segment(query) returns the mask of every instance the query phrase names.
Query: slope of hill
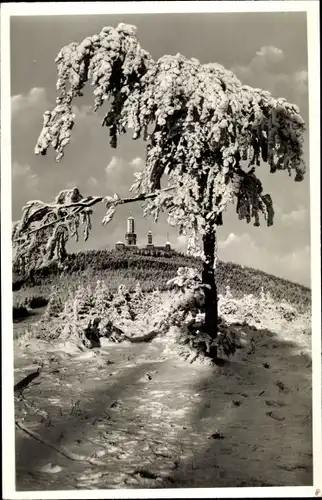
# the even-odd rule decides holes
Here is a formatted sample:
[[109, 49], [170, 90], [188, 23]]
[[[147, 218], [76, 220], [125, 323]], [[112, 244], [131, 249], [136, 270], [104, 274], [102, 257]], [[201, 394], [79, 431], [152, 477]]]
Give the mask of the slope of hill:
[[[69, 287], [74, 288], [85, 282], [94, 283], [97, 279], [104, 280], [111, 290], [116, 289], [121, 282], [132, 289], [139, 281], [143, 291], [150, 291], [156, 288], [165, 289], [167, 281], [173, 277], [179, 267], [196, 267], [201, 269], [201, 261], [178, 253], [161, 257], [130, 254], [113, 250], [92, 250], [68, 255], [64, 264], [64, 272], [60, 270], [56, 264], [45, 267], [27, 277], [21, 277], [13, 268], [13, 288], [17, 297], [26, 295], [28, 289], [30, 294], [36, 294], [38, 290], [43, 294], [48, 295], [53, 284], [65, 289], [67, 282]], [[232, 294], [237, 297], [249, 294], [259, 296], [262, 289], [277, 301], [285, 300], [300, 310], [304, 310], [311, 306], [311, 289], [275, 276], [270, 275], [262, 271], [227, 262], [219, 262], [216, 275], [218, 290], [220, 294], [225, 292], [228, 285]]]

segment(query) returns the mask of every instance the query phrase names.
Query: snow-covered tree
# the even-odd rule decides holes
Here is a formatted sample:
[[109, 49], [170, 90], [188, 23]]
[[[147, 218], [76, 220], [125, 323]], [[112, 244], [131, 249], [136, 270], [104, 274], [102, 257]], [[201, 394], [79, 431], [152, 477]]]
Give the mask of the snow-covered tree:
[[[104, 225], [111, 220], [118, 204], [139, 200], [144, 201], [144, 213], [158, 218], [160, 211], [167, 211], [169, 224], [177, 227], [180, 233], [189, 235], [188, 250], [196, 252], [201, 242], [200, 252], [204, 260], [202, 279], [206, 286], [206, 328], [211, 335], [216, 336], [217, 312], [217, 295], [215, 281], [216, 249], [216, 228], [223, 223], [223, 213], [229, 202], [235, 202], [238, 217], [259, 226], [261, 215], [269, 227], [273, 222], [274, 211], [270, 195], [265, 193], [255, 170], [262, 165], [273, 173], [279, 170], [288, 170], [290, 177], [294, 171], [296, 181], [302, 181], [305, 170], [302, 154], [304, 122], [297, 107], [283, 99], [275, 98], [268, 92], [243, 85], [232, 72], [217, 64], [202, 64], [194, 58], [188, 59], [181, 54], [164, 56], [155, 61], [139, 44], [136, 27], [120, 23], [116, 28], [104, 27], [100, 33], [87, 37], [80, 43], [74, 42], [62, 49], [56, 59], [58, 73], [57, 88], [59, 95], [54, 110], [45, 112], [43, 126], [34, 153], [45, 155], [50, 145], [57, 152], [56, 160], [60, 161], [70, 140], [75, 118], [73, 105], [89, 81], [94, 88], [94, 111], [106, 104], [106, 114], [101, 124], [109, 129], [111, 147], [116, 148], [118, 136], [132, 129], [134, 139], [143, 138], [146, 146], [145, 166], [130, 189], [137, 194], [132, 198], [121, 199], [118, 195], [82, 198], [59, 203], [61, 192], [55, 203], [29, 202], [23, 211], [23, 218], [15, 225], [15, 239], [27, 238], [24, 251], [26, 257], [26, 246], [34, 244], [48, 251], [62, 253], [68, 233], [76, 235], [79, 223], [84, 221], [86, 237], [90, 228], [90, 207], [99, 202], [105, 203], [107, 208]], [[48, 242], [48, 235], [38, 236], [43, 231], [50, 231], [49, 249], [44, 247], [44, 241]], [[39, 232], [39, 225], [46, 228]]]

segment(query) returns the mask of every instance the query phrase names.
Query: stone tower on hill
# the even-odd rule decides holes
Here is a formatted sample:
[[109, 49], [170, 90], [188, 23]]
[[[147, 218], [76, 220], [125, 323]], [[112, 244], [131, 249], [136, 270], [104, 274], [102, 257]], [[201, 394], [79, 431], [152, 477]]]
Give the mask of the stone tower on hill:
[[133, 217], [131, 216], [129, 216], [127, 220], [127, 232], [125, 235], [125, 239], [127, 243], [128, 246], [136, 246], [137, 238], [137, 236], [134, 231], [135, 229], [135, 222]]
[[164, 246], [155, 246], [153, 243], [153, 235], [150, 230], [147, 234], [147, 245], [144, 247], [137, 247], [137, 236], [135, 232], [135, 222], [134, 218], [130, 215], [127, 220], [127, 231], [125, 235], [126, 244], [120, 241], [116, 243], [115, 248], [120, 251], [130, 251], [141, 254], [146, 255], [168, 255], [174, 252], [169, 241], [168, 240]]

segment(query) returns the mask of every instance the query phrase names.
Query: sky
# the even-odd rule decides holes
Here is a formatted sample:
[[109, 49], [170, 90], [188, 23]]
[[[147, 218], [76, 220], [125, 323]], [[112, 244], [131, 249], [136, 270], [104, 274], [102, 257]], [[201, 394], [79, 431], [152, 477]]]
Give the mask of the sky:
[[[134, 180], [133, 173], [142, 169], [144, 160], [144, 144], [140, 141], [133, 141], [130, 134], [123, 136], [116, 150], [110, 147], [108, 133], [100, 124], [104, 109], [95, 114], [92, 110], [92, 97], [89, 91], [75, 103], [76, 120], [71, 143], [66, 149], [64, 159], [56, 164], [54, 150], [49, 150], [47, 156], [35, 156], [34, 148], [41, 129], [43, 112], [55, 106], [57, 73], [54, 60], [62, 46], [99, 32], [103, 26], [115, 26], [120, 22], [137, 25], [140, 44], [156, 59], [166, 54], [180, 53], [189, 58], [195, 57], [202, 63], [216, 62], [233, 71], [244, 84], [270, 91], [274, 96], [283, 97], [298, 105], [308, 128], [304, 136], [304, 159], [307, 165], [307, 173], [304, 181], [298, 184], [284, 172], [271, 173], [265, 163], [258, 170], [265, 192], [272, 194], [275, 208], [275, 223], [269, 229], [263, 224], [258, 228], [239, 220], [232, 205], [224, 214], [224, 225], [218, 229], [219, 259], [256, 268], [310, 287], [310, 247], [308, 89], [306, 14], [298, 12], [274, 13], [234, 13], [54, 16], [11, 17], [11, 90], [12, 142], [12, 220], [18, 220], [25, 202], [35, 199], [51, 202], [61, 189], [78, 186], [83, 195], [111, 195], [116, 192], [123, 196], [129, 195], [128, 190]], [[139, 246], [147, 244], [147, 231], [152, 230], [155, 244], [162, 245], [169, 238], [173, 247], [185, 252], [186, 239], [166, 223], [166, 217], [162, 216], [157, 224], [143, 217], [140, 204], [136, 203], [118, 208], [113, 221], [105, 227], [100, 224], [104, 214], [104, 206], [97, 206], [93, 218], [93, 229], [88, 242], [72, 243], [68, 248], [73, 251], [88, 248], [113, 248], [116, 241], [124, 241], [127, 217], [131, 213], [135, 218]]]

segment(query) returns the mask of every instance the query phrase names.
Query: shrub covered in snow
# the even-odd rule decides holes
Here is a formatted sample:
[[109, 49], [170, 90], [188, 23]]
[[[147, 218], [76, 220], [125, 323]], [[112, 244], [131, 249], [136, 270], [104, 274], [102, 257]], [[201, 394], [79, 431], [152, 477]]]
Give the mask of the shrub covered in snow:
[[43, 319], [45, 321], [49, 320], [52, 318], [58, 318], [64, 309], [64, 305], [58, 287], [53, 287], [53, 289], [50, 295], [48, 303]]
[[[83, 286], [71, 294], [64, 305], [56, 288], [51, 294], [46, 314], [33, 328], [36, 336], [49, 340], [70, 337], [81, 339], [86, 347], [92, 347], [93, 333], [95, 329], [95, 343], [102, 336], [115, 342], [119, 342], [128, 338], [131, 325], [137, 324], [143, 329], [156, 331], [165, 337], [170, 331], [175, 332], [174, 341], [183, 347], [183, 352], [196, 356], [212, 357], [215, 350], [228, 357], [244, 344], [242, 326], [258, 327], [265, 326], [266, 317], [275, 318], [279, 321], [296, 321], [298, 314], [295, 308], [284, 302], [276, 303], [269, 294], [263, 290], [259, 299], [250, 294], [241, 299], [234, 297], [227, 286], [225, 294], [219, 296], [219, 306], [220, 318], [218, 326], [218, 335], [216, 339], [212, 339], [205, 330], [204, 293], [205, 287], [202, 283], [198, 270], [180, 267], [175, 278], [168, 281], [169, 292], [155, 291], [151, 293], [143, 293], [139, 284], [131, 293], [124, 285], [120, 285], [116, 293], [112, 293], [103, 281], [99, 281], [93, 286]], [[167, 336], [170, 342], [173, 336]]]

